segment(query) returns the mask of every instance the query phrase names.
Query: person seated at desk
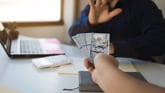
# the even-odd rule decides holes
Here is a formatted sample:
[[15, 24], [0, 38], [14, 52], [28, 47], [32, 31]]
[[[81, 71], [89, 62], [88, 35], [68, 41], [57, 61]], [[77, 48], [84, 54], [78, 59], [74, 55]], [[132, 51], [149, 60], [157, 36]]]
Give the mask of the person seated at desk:
[[94, 68], [90, 63], [88, 59], [85, 59], [84, 62], [85, 67], [86, 67], [91, 74], [92, 76], [92, 80], [99, 85], [102, 90], [106, 93], [165, 93], [165, 88], [164, 88], [154, 85], [148, 83], [134, 78], [123, 72], [117, 68], [118, 64], [117, 60], [112, 56], [108, 55], [102, 53], [97, 55], [94, 60]]
[[164, 20], [161, 12], [157, 7], [152, 0], [94, 0], [89, 0], [89, 5], [86, 6], [84, 10], [82, 10], [81, 15], [79, 19], [73, 23], [68, 32], [70, 36], [71, 37], [77, 34], [82, 33], [88, 33], [92, 32], [103, 33], [109, 33], [111, 37], [110, 42], [111, 42], [110, 47], [110, 54], [111, 54], [116, 57], [129, 57], [141, 59], [146, 60], [151, 60], [153, 56], [158, 56], [164, 54], [165, 54], [165, 20]]

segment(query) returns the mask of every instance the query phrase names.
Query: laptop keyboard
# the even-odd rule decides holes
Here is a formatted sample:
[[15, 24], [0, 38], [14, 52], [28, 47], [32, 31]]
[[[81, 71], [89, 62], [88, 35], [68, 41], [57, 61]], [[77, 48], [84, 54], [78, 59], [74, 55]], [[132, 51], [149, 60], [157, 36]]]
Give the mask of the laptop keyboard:
[[43, 51], [39, 42], [39, 40], [20, 40], [20, 44], [21, 46], [20, 47], [21, 51], [19, 51], [23, 54], [39, 54], [43, 53]]

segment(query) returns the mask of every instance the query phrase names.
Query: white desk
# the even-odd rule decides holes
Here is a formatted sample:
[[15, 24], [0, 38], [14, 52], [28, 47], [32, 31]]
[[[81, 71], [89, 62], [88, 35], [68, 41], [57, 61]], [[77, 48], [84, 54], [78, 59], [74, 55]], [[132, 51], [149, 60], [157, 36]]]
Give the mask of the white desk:
[[[57, 74], [57, 69], [59, 68], [41, 70], [37, 70], [33, 65], [32, 66], [31, 59], [12, 59], [8, 58], [1, 45], [0, 46], [0, 85], [5, 85], [11, 88], [13, 88], [21, 92], [22, 93], [79, 93], [79, 91], [78, 89], [73, 91], [63, 91], [64, 88], [73, 88], [78, 87], [78, 76], [76, 75], [61, 75]], [[149, 63], [136, 63], [135, 61], [134, 66], [136, 67], [137, 71], [140, 71], [149, 82], [165, 87], [165, 67], [164, 65]], [[66, 54], [69, 55], [77, 57], [81, 57], [81, 53], [80, 52], [77, 48], [70, 46], [65, 46], [65, 45], [62, 47], [65, 52], [66, 50]], [[130, 60], [134, 61], [131, 59], [130, 59]]]

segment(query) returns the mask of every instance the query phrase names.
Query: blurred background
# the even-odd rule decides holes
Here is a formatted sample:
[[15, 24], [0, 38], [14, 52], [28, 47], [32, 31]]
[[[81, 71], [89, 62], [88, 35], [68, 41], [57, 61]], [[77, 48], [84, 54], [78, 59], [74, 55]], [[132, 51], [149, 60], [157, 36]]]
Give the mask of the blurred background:
[[[55, 0], [57, 1], [50, 0], [42, 0], [0, 0], [0, 11], [1, 13], [0, 22], [7, 22], [5, 23], [11, 22], [15, 22], [18, 24], [17, 29], [22, 35], [24, 35], [34, 37], [55, 37], [61, 40], [62, 42], [67, 43], [71, 43], [71, 41], [69, 37], [68, 36], [68, 29], [73, 22], [79, 17], [80, 12], [88, 2], [88, 0]], [[5, 15], [15, 16], [19, 15], [20, 16], [16, 18], [20, 18], [25, 17], [23, 18], [28, 19], [29, 16], [36, 17], [33, 19], [32, 17], [31, 20], [33, 21], [26, 22], [27, 20], [24, 22], [25, 21], [20, 21], [21, 19], [19, 21], [15, 20], [11, 20], [12, 18], [11, 19], [7, 18], [7, 21], [4, 17], [5, 13], [7, 14]], [[162, 11], [164, 16], [165, 16], [165, 0], [153, 0]], [[20, 11], [16, 11], [20, 9], [20, 8], [14, 10], [14, 8], [9, 9], [5, 6], [13, 5], [17, 6], [23, 7], [24, 5], [21, 6], [21, 4], [26, 4], [27, 5], [26, 9], [28, 10]], [[36, 21], [35, 19], [36, 18], [40, 18], [42, 16], [47, 19], [42, 19], [44, 21], [38, 21], [39, 19]], [[48, 14], [48, 18], [45, 15], [45, 14]], [[44, 3], [47, 2], [49, 1], [49, 3]], [[54, 13], [54, 15], [52, 14], [50, 13]], [[56, 15], [56, 19], [52, 19], [55, 18]], [[34, 4], [30, 3], [33, 2]], [[52, 7], [50, 6], [51, 4], [52, 6]], [[49, 15], [53, 15], [51, 16], [49, 16]], [[29, 3], [30, 5], [27, 4]], [[50, 10], [52, 11], [47, 11]], [[43, 6], [43, 10], [42, 8]]]

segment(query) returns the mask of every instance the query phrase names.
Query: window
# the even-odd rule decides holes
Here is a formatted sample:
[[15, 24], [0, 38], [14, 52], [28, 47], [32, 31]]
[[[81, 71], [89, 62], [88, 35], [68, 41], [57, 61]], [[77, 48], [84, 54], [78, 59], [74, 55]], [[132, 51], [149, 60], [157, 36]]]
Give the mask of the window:
[[48, 24], [61, 23], [62, 19], [62, 10], [63, 0], [0, 0], [0, 13], [1, 11], [0, 20], [2, 22], [15, 22], [25, 24], [30, 24], [30, 23], [34, 25], [35, 23], [40, 24]]

